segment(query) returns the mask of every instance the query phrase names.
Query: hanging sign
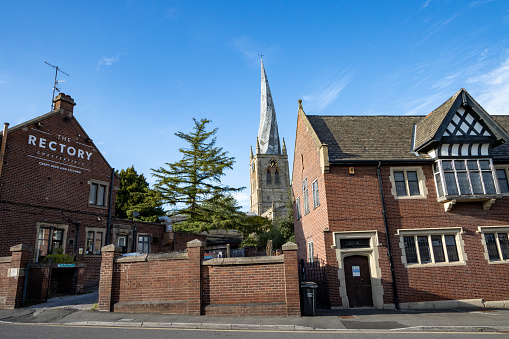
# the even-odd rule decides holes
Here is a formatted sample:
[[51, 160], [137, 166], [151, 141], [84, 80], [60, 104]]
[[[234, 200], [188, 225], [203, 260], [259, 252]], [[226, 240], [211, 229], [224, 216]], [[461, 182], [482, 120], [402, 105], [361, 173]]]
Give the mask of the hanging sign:
[[353, 277], [359, 277], [360, 275], [360, 266], [352, 266], [352, 271]]

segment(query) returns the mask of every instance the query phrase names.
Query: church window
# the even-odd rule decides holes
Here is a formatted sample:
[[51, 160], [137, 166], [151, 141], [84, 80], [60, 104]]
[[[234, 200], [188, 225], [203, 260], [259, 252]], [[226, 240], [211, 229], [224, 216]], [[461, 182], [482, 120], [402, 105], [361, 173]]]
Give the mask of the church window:
[[266, 178], [267, 184], [271, 184], [272, 182], [272, 178], [271, 174], [270, 169], [267, 169], [266, 176]]
[[277, 168], [275, 171], [275, 184], [278, 185], [279, 185], [280, 181], [279, 171]]
[[309, 207], [307, 181], [307, 179], [304, 179], [303, 184], [303, 195], [304, 211], [304, 215], [308, 214], [310, 212]]

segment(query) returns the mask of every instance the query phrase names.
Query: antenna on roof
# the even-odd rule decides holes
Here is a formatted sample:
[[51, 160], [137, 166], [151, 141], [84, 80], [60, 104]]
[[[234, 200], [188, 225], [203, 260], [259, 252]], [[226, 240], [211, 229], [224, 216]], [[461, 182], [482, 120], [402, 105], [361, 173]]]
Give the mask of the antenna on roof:
[[54, 107], [54, 103], [53, 101], [55, 97], [55, 91], [59, 91], [57, 92], [60, 93], [60, 89], [56, 86], [61, 82], [65, 82], [65, 80], [62, 80], [58, 81], [57, 78], [58, 72], [62, 73], [65, 75], [70, 76], [70, 75], [63, 71], [57, 66], [55, 66], [51, 64], [46, 61], [44, 61], [46, 64], [54, 68], [55, 68], [55, 77], [54, 81], [53, 94], [51, 106], [51, 111], [53, 111]]

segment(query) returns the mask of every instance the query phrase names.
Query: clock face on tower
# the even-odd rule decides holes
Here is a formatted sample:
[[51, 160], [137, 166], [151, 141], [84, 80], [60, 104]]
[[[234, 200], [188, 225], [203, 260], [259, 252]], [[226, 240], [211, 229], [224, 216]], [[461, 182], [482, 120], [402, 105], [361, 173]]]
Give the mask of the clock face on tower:
[[275, 159], [271, 159], [270, 162], [270, 166], [273, 167], [277, 167], [277, 161]]

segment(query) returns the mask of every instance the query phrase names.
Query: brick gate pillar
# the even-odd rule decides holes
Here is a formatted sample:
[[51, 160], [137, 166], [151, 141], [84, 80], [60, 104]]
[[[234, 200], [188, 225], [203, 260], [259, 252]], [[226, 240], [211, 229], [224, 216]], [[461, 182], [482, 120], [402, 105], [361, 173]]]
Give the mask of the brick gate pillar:
[[6, 299], [5, 308], [12, 309], [22, 306], [22, 300], [24, 284], [25, 270], [26, 266], [30, 259], [30, 255], [32, 251], [32, 247], [20, 244], [10, 248], [12, 255], [11, 260], [11, 264], [8, 270], [7, 281], [7, 285], [8, 293], [6, 293]]
[[112, 296], [113, 289], [114, 267], [114, 261], [116, 257], [121, 255], [121, 247], [111, 244], [101, 248], [102, 256], [100, 275], [99, 292], [98, 311], [105, 311], [109, 312], [113, 311]]
[[188, 268], [189, 272], [188, 289], [188, 299], [187, 314], [196, 315], [201, 315], [201, 263], [203, 259], [204, 255], [204, 243], [197, 239], [187, 242], [189, 267]]
[[300, 306], [300, 302], [298, 268], [298, 262], [297, 255], [298, 245], [292, 242], [288, 242], [282, 246], [282, 248], [284, 255], [285, 287], [286, 299], [286, 310], [287, 316], [301, 316]]

